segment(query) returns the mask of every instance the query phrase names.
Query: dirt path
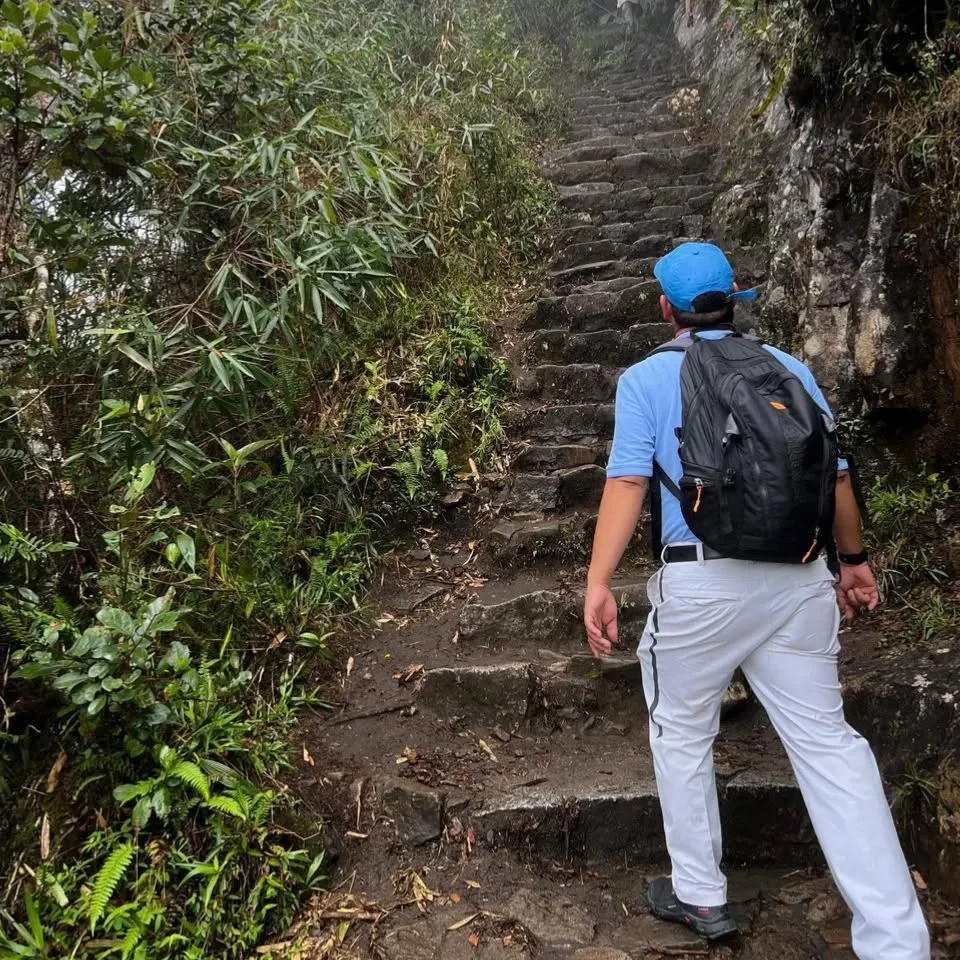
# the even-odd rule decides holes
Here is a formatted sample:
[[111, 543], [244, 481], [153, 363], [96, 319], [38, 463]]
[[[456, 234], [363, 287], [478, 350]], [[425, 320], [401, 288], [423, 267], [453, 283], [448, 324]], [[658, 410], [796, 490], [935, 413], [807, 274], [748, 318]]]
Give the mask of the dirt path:
[[[545, 173], [559, 188], [564, 217], [548, 293], [536, 303], [518, 336], [513, 468], [509, 487], [492, 498], [479, 541], [425, 531], [421, 548], [399, 557], [379, 600], [381, 611], [374, 640], [359, 639], [343, 674], [342, 709], [304, 729], [305, 768], [300, 787], [340, 825], [344, 840], [333, 891], [318, 908], [315, 955], [410, 960], [554, 958], [558, 960], [619, 960], [711, 954], [700, 939], [647, 916], [644, 886], [666, 857], [646, 734], [646, 712], [633, 650], [647, 612], [644, 563], [627, 563], [619, 589], [626, 640], [619, 655], [600, 665], [587, 656], [578, 616], [587, 542], [602, 488], [617, 374], [670, 335], [658, 317], [653, 260], [683, 238], [704, 238], [717, 177], [710, 146], [696, 130], [697, 87], [666, 74], [645, 75], [638, 70], [619, 73], [574, 98], [574, 121], [565, 145], [548, 156]], [[847, 911], [822, 872], [819, 852], [786, 759], [764, 715], [753, 704], [732, 696], [717, 749], [731, 898], [745, 933], [739, 941], [712, 950], [718, 957], [850, 958]], [[847, 637], [848, 674], [866, 674], [882, 655], [875, 634]], [[319, 951], [344, 921], [341, 953]]]

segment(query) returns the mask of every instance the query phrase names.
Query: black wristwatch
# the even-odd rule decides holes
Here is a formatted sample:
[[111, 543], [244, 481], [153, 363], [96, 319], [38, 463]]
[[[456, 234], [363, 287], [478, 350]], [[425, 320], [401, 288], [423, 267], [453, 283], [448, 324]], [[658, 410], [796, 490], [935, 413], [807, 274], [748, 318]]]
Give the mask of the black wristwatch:
[[842, 565], [856, 566], [864, 564], [868, 562], [869, 556], [867, 550], [863, 550], [855, 554], [850, 554], [838, 553], [838, 559]]

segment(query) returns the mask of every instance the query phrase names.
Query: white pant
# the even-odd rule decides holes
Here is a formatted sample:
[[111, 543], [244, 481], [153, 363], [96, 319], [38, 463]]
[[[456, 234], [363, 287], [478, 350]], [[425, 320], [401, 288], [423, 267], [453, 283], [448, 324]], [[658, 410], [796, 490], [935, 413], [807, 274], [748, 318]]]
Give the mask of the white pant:
[[819, 841], [840, 892], [853, 912], [853, 947], [860, 960], [928, 960], [931, 943], [869, 744], [845, 722], [837, 667], [839, 615], [831, 575], [822, 561], [808, 566], [713, 560], [669, 564], [651, 578], [648, 588], [652, 609], [638, 650], [650, 718], [650, 738], [676, 897], [695, 906], [717, 906], [726, 902], [726, 881], [720, 869], [721, 832], [712, 747], [719, 728], [721, 701], [738, 665], [766, 710], [788, 754]]

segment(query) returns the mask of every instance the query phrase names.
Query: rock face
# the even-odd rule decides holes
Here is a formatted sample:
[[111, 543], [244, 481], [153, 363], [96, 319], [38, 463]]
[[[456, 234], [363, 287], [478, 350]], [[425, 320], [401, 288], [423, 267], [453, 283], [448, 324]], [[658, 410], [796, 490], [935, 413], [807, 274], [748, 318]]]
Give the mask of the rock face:
[[765, 284], [758, 315], [744, 318], [808, 362], [829, 396], [876, 412], [911, 410], [955, 417], [960, 384], [955, 307], [937, 291], [936, 277], [926, 275], [917, 257], [918, 230], [910, 224], [910, 210], [892, 185], [862, 163], [850, 117], [824, 110], [808, 115], [792, 101], [790, 81], [778, 84], [775, 77], [722, 4], [696, 4], [693, 24], [689, 25], [680, 4], [673, 24], [677, 40], [701, 77], [705, 112], [732, 141], [724, 154], [727, 173], [735, 182], [717, 196], [712, 209], [713, 235], [731, 251], [748, 281]]

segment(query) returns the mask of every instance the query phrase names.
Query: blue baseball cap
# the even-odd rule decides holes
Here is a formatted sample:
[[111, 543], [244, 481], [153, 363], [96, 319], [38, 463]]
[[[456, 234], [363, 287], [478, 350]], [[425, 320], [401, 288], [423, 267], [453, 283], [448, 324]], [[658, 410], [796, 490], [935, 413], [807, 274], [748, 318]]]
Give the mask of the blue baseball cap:
[[733, 268], [720, 248], [713, 244], [694, 242], [688, 242], [680, 245], [657, 262], [653, 271], [667, 299], [676, 309], [686, 313], [695, 313], [694, 301], [705, 293], [723, 293], [729, 301], [757, 299], [757, 290], [734, 291], [734, 273]]

